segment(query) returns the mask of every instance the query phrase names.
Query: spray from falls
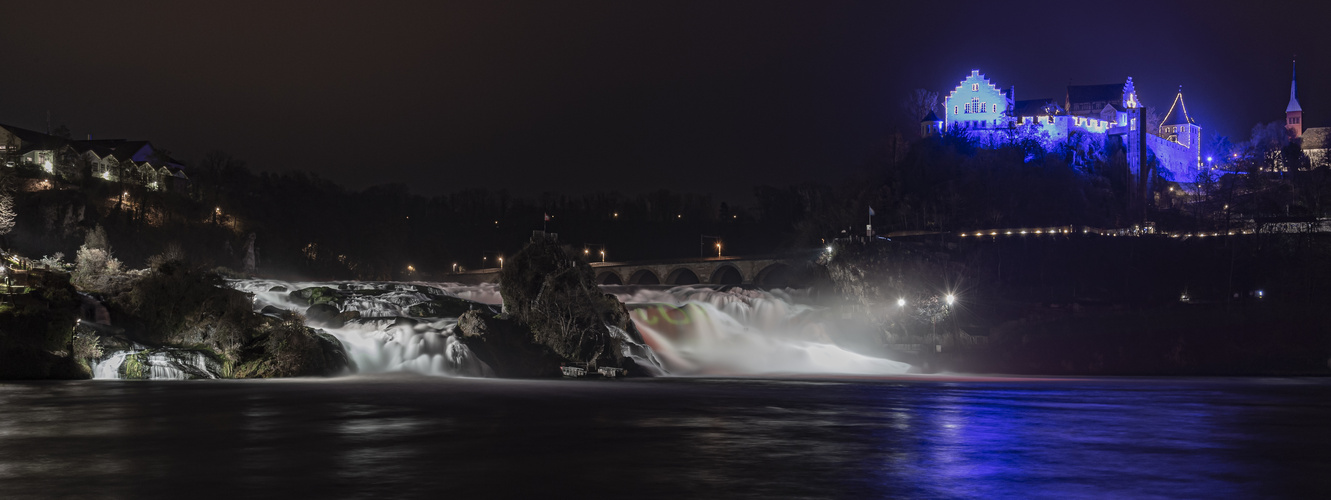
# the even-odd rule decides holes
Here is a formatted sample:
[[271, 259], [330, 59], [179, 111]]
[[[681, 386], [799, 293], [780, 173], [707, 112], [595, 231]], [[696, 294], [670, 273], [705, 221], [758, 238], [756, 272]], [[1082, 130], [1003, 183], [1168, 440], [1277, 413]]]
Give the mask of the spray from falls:
[[788, 290], [764, 291], [738, 288], [678, 287], [664, 290], [627, 287], [606, 287], [630, 307], [634, 322], [646, 341], [674, 374], [834, 373], [878, 375], [905, 373], [911, 368], [908, 364], [853, 352], [835, 344], [829, 331], [837, 327], [830, 324], [822, 309], [799, 303], [798, 297]]

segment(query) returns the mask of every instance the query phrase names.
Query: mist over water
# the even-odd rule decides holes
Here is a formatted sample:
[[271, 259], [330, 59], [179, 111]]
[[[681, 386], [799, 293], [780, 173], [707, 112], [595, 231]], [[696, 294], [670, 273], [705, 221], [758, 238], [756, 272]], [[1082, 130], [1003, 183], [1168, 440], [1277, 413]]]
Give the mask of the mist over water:
[[798, 302], [799, 291], [779, 290], [768, 291], [735, 287], [682, 286], [668, 289], [618, 286], [603, 287], [629, 306], [635, 323], [647, 343], [659, 354], [674, 375], [704, 374], [827, 373], [882, 375], [906, 373], [910, 368], [908, 364], [853, 352], [833, 343], [828, 330], [834, 328], [821, 313], [823, 309]]
[[[779, 290], [767, 291], [730, 287], [683, 286], [674, 288], [610, 286], [602, 288], [625, 302], [646, 346], [633, 346], [626, 354], [642, 360], [659, 361], [666, 375], [757, 375], [781, 373], [902, 374], [911, 368], [907, 364], [854, 352], [834, 344], [828, 336], [831, 326], [816, 307], [801, 303], [800, 291]], [[361, 316], [337, 328], [310, 323], [336, 337], [344, 346], [358, 374], [405, 372], [441, 376], [491, 377], [494, 373], [455, 337], [456, 317], [424, 317], [411, 314], [412, 307], [443, 295], [470, 300], [484, 313], [498, 313], [502, 302], [497, 284], [463, 285], [452, 283], [403, 282], [291, 282], [261, 279], [229, 280], [229, 286], [252, 295], [255, 311], [278, 310], [304, 314], [306, 306], [292, 301], [289, 292], [319, 286], [337, 289], [346, 296], [341, 310], [357, 312]], [[96, 369], [97, 378], [116, 378], [127, 353], [117, 353]], [[153, 368], [153, 378], [184, 378], [181, 374]]]

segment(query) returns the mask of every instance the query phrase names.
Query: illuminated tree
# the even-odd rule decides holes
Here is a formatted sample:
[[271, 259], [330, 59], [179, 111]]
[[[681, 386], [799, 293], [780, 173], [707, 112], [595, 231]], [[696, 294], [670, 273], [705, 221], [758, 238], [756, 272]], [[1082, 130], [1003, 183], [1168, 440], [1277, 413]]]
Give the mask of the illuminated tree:
[[7, 168], [0, 173], [0, 235], [7, 234], [13, 230], [16, 222], [16, 214], [14, 195], [14, 182], [12, 174]]

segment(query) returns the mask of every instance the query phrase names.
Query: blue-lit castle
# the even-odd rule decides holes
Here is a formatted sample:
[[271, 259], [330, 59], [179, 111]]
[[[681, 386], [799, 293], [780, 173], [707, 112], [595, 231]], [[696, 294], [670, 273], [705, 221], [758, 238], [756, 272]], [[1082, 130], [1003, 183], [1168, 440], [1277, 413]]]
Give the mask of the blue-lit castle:
[[1096, 141], [1119, 141], [1126, 151], [1130, 170], [1136, 175], [1142, 161], [1149, 161], [1147, 152], [1154, 155], [1165, 177], [1178, 182], [1194, 182], [1203, 165], [1201, 161], [1201, 127], [1187, 115], [1181, 88], [1157, 130], [1147, 131], [1140, 127], [1143, 107], [1130, 77], [1123, 83], [1069, 86], [1063, 103], [1051, 98], [1016, 101], [1014, 88], [1001, 89], [977, 70], [973, 70], [957, 87], [944, 97], [944, 118], [932, 113], [921, 122], [922, 130], [926, 135], [952, 131], [968, 134], [982, 145], [994, 146], [1033, 136], [1049, 147], [1079, 134]]

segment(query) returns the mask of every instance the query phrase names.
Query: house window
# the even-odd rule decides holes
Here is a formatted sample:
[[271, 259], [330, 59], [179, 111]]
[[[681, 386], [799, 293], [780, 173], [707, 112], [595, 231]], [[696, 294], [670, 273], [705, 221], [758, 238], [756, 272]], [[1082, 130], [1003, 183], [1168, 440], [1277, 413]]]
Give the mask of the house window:
[[1048, 115], [1048, 123], [1052, 124], [1053, 122], [1054, 124], [1054, 118], [1051, 114], [1049, 117]]
[[993, 112], [996, 113], [998, 112], [998, 109], [997, 104], [993, 104]]
[[970, 113], [971, 111], [971, 106], [969, 103], [965, 105], [965, 113]]
[[972, 84], [972, 91], [978, 91], [978, 84]]
[[986, 103], [981, 103], [979, 104], [977, 113], [978, 112], [984, 112], [984, 111], [987, 107]]
[[959, 108], [958, 106], [954, 106], [954, 114], [958, 114], [959, 112]]

